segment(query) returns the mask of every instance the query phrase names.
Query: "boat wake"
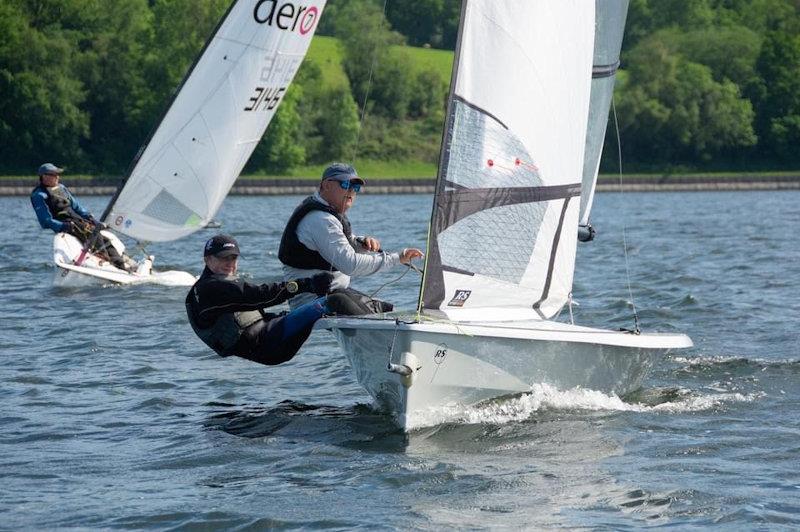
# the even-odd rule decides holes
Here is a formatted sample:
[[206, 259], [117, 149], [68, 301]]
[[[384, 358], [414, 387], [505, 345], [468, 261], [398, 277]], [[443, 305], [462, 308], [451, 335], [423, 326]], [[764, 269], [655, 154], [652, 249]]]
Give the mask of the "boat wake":
[[543, 414], [581, 412], [649, 412], [670, 414], [710, 410], [726, 404], [742, 402], [752, 402], [764, 396], [763, 392], [745, 393], [733, 392], [701, 393], [685, 389], [672, 388], [643, 390], [621, 398], [615, 395], [593, 390], [578, 388], [562, 390], [548, 384], [538, 384], [528, 393], [516, 396], [501, 398], [470, 407], [450, 407], [422, 412], [413, 420], [421, 426], [429, 426], [442, 423], [475, 424], [501, 424], [524, 421]]
[[749, 371], [784, 370], [800, 372], [800, 360], [784, 359], [751, 358], [736, 356], [714, 355], [710, 356], [689, 357], [677, 356], [672, 358], [673, 362], [682, 366], [685, 371], [701, 371], [705, 370], [724, 371]]

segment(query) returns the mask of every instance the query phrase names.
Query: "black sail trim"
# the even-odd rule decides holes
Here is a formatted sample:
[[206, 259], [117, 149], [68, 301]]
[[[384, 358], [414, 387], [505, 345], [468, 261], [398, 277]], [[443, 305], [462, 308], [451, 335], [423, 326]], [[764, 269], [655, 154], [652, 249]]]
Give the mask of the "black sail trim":
[[614, 76], [619, 68], [620, 62], [619, 61], [608, 65], [594, 65], [592, 72], [592, 78], [594, 79], [610, 77]]
[[463, 275], [469, 276], [473, 276], [476, 274], [470, 271], [446, 265], [442, 265], [440, 270]]
[[543, 319], [547, 317], [541, 312], [540, 307], [543, 302], [547, 299], [552, 281], [552, 278], [555, 262], [557, 252], [567, 211], [571, 197], [567, 197], [564, 202], [560, 215], [557, 229], [555, 233], [550, 255], [546, 279], [542, 294], [539, 300], [532, 306]]
[[486, 110], [468, 101], [462, 97], [454, 94], [453, 99], [456, 100], [473, 109], [497, 122], [500, 126], [507, 130], [510, 129], [505, 124], [494, 115]]
[[510, 187], [448, 190], [441, 193], [439, 201], [451, 207], [446, 214], [446, 218], [439, 220], [436, 228], [436, 234], [440, 233], [450, 226], [467, 217], [485, 210], [498, 207], [518, 204], [531, 203], [563, 199], [580, 195], [581, 189], [581, 183], [574, 184], [531, 187]]

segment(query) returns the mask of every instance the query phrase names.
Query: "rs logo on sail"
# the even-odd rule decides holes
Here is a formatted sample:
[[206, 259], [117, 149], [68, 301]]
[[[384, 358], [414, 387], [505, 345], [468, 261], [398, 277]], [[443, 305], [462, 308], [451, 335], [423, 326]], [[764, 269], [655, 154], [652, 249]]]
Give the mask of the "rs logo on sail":
[[298, 31], [301, 35], [305, 35], [313, 29], [319, 17], [319, 9], [315, 6], [310, 6], [296, 5], [290, 2], [284, 2], [282, 3], [277, 0], [259, 0], [255, 6], [253, 14], [255, 21], [260, 24], [274, 25], [281, 30]]
[[466, 290], [458, 289], [451, 300], [448, 304], [448, 306], [452, 306], [463, 307], [467, 300], [471, 294], [471, 290]]

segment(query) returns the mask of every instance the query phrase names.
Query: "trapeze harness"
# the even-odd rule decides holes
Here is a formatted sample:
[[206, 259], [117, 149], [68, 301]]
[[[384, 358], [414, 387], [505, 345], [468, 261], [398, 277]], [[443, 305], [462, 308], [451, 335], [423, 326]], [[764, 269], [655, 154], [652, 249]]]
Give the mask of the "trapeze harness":
[[46, 193], [46, 197], [45, 202], [52, 216], [59, 221], [73, 220], [83, 222], [84, 218], [73, 209], [72, 204], [72, 198], [70, 194], [62, 184], [55, 187], [45, 187], [40, 185], [34, 189], [34, 192], [41, 190]]
[[[353, 243], [351, 223], [348, 218], [331, 207], [318, 201], [313, 196], [305, 199], [295, 210], [291, 216], [282, 235], [278, 257], [282, 263], [295, 268], [309, 270], [339, 271], [332, 264], [323, 258], [319, 252], [310, 249], [301, 242], [297, 236], [297, 228], [302, 219], [311, 212], [317, 210], [329, 213], [338, 219], [342, 225], [343, 232], [351, 246], [356, 249]], [[359, 315], [380, 312], [390, 312], [393, 308], [392, 304], [371, 297], [349, 287], [333, 291], [344, 296], [348, 300], [338, 300], [338, 312], [345, 315]]]
[[312, 197], [308, 197], [296, 208], [286, 225], [281, 239], [278, 257], [282, 263], [295, 268], [309, 270], [338, 271], [335, 267], [321, 256], [318, 252], [307, 247], [297, 238], [297, 228], [302, 219], [309, 213], [316, 210], [326, 212], [334, 216], [341, 222], [343, 231], [349, 243], [353, 246], [351, 225], [346, 215], [338, 213], [335, 209], [319, 202]]
[[[195, 306], [199, 301], [195, 286], [190, 291], [185, 300], [187, 315], [192, 328], [198, 337], [207, 345], [219, 355], [223, 357], [242, 354], [240, 343], [242, 336], [249, 327], [265, 318], [265, 314], [258, 310], [231, 312], [220, 314], [211, 326], [206, 328], [201, 328], [197, 322]], [[213, 274], [214, 278], [227, 280], [229, 277], [221, 274]], [[276, 317], [271, 313], [268, 317]], [[231, 276], [230, 280], [236, 279]]]

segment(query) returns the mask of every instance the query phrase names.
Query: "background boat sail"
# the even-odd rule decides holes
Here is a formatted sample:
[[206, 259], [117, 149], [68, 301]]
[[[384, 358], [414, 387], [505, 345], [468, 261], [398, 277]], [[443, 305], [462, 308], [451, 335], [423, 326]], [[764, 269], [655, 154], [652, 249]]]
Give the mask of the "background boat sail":
[[[100, 218], [113, 230], [142, 242], [176, 240], [201, 229], [213, 218], [268, 126], [304, 58], [325, 4], [325, 0], [305, 1], [301, 3], [277, 0], [238, 0], [233, 2], [184, 80], [160, 122], [135, 159], [127, 177]], [[165, 282], [171, 284], [191, 284], [194, 278], [185, 273], [180, 280], [173, 276], [128, 274], [107, 264], [101, 266], [91, 259], [76, 267], [74, 242], [59, 242], [58, 236], [55, 245], [56, 263], [66, 272], [94, 276], [117, 282]]]
[[333, 329], [361, 384], [406, 430], [440, 421], [447, 412], [504, 395], [528, 392], [540, 382], [566, 390], [577, 386], [620, 394], [636, 389], [653, 364], [668, 350], [693, 345], [684, 334], [639, 334], [593, 329], [549, 320], [570, 301], [580, 216], [588, 220], [628, 3], [624, 0], [566, 0], [516, 1], [464, 0], [428, 243], [428, 248], [417, 314], [328, 319], [320, 325]]

